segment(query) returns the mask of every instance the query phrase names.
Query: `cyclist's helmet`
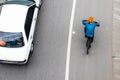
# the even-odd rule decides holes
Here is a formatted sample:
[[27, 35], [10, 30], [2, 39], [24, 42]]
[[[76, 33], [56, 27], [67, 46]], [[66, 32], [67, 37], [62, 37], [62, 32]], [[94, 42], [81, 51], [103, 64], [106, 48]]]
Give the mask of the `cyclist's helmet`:
[[90, 16], [89, 18], [88, 16], [88, 21], [89, 23], [93, 23], [94, 21], [94, 16]]

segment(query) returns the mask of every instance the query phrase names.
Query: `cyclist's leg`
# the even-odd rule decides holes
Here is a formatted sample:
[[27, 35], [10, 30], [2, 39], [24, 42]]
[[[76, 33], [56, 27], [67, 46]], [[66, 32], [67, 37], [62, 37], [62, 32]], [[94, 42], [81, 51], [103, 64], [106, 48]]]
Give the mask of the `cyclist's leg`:
[[88, 37], [86, 44], [86, 47], [91, 48], [91, 43], [93, 42], [94, 38], [95, 37]]
[[89, 54], [89, 50], [91, 46], [90, 47], [91, 41], [89, 37], [87, 37], [86, 46], [87, 50], [87, 54]]
[[94, 37], [87, 37], [86, 46], [87, 50], [87, 54], [89, 54], [89, 49], [91, 48], [91, 44], [93, 41]]
[[[87, 34], [86, 33], [86, 26], [85, 28], [84, 26], [84, 34]], [[86, 38], [88, 37], [85, 35], [85, 39]]]
[[84, 27], [84, 33], [86, 33], [86, 27]]
[[86, 47], [89, 48], [92, 46], [89, 44], [91, 44], [91, 40], [90, 37], [87, 37]]
[[91, 37], [91, 43], [93, 43], [94, 37], [95, 36]]
[[86, 48], [88, 45], [88, 37], [86, 37], [87, 39], [86, 44]]
[[89, 48], [91, 48], [91, 45], [92, 41], [91, 37], [89, 37]]

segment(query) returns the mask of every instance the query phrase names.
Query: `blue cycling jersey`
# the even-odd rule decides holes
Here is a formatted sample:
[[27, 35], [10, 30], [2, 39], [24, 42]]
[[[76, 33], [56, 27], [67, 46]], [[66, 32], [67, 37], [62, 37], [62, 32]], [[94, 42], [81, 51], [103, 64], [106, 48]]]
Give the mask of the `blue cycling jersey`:
[[88, 23], [88, 21], [87, 20], [83, 20], [82, 22], [84, 26], [85, 25], [86, 30], [85, 35], [88, 37], [94, 37], [94, 31], [95, 27], [100, 26], [99, 23], [94, 21], [93, 23]]

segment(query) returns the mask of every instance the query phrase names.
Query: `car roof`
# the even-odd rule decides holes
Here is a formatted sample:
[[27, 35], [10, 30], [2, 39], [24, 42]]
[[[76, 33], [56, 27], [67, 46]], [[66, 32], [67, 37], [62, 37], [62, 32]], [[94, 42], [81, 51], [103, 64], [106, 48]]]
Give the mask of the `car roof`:
[[8, 5], [3, 5], [0, 17], [0, 31], [16, 32], [19, 32], [24, 30], [24, 26], [27, 12], [29, 7], [21, 5], [10, 4]]

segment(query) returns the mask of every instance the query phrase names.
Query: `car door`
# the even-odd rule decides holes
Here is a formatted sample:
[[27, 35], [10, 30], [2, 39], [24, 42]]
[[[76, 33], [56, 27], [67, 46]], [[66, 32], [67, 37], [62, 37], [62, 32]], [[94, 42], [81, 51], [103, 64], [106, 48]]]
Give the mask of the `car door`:
[[26, 17], [25, 26], [25, 32], [27, 40], [28, 51], [29, 49], [30, 51], [30, 47], [33, 40], [33, 38], [35, 26], [32, 25], [36, 24], [34, 22], [34, 17], [35, 9], [35, 5], [33, 5], [29, 7]]
[[30, 6], [27, 13], [25, 24], [25, 31], [28, 45], [29, 52], [30, 51], [31, 43], [32, 43], [34, 38], [34, 34], [36, 26], [37, 17], [39, 8], [36, 7], [36, 4], [35, 4], [31, 6]]

